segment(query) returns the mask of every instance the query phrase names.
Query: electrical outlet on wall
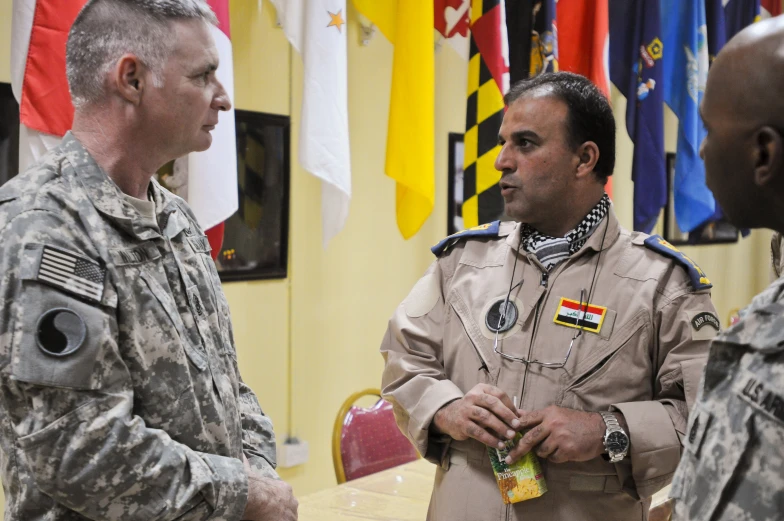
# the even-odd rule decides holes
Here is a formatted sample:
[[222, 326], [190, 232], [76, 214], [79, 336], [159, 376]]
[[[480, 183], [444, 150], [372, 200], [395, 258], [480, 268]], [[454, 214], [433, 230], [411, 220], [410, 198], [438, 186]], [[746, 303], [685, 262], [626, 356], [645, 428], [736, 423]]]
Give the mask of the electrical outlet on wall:
[[277, 455], [278, 467], [283, 468], [289, 468], [307, 463], [309, 456], [309, 446], [307, 442], [300, 440], [295, 437], [289, 437], [282, 444], [278, 444], [277, 449]]

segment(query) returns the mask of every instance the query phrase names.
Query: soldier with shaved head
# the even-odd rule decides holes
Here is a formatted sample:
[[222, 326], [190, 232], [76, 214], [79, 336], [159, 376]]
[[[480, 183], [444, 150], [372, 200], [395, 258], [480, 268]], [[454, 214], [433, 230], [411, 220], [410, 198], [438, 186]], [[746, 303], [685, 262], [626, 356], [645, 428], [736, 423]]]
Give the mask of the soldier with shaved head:
[[[769, 521], [781, 519], [784, 514], [784, 338], [784, 278], [778, 278], [741, 313], [740, 321], [722, 333], [713, 342], [697, 401], [690, 417], [682, 460], [674, 478], [671, 496], [677, 499], [674, 520], [722, 520]], [[709, 73], [701, 114], [708, 133], [701, 147], [701, 154], [705, 162], [707, 182], [730, 221], [738, 227], [767, 228], [784, 233], [784, 34], [784, 18], [778, 17], [750, 26], [730, 41], [718, 55]], [[774, 269], [779, 269], [779, 261], [774, 258]]]

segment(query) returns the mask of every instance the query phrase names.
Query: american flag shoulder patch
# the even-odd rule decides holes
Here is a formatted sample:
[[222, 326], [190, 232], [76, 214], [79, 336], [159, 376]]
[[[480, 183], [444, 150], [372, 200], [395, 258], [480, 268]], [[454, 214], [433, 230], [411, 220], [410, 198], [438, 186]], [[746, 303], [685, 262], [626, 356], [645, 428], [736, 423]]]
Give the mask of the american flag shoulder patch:
[[104, 293], [106, 269], [94, 261], [63, 249], [47, 246], [43, 247], [40, 262], [36, 276], [37, 280], [94, 302], [100, 303]]

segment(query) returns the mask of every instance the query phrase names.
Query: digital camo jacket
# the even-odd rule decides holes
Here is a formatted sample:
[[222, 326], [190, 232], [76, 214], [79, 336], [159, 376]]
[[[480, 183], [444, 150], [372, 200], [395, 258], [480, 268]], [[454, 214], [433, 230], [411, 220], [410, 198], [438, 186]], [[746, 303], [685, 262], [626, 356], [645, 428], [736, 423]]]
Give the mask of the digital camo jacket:
[[227, 304], [209, 253], [211, 247], [186, 203], [153, 182], [150, 191], [155, 213], [144, 217], [105, 174], [70, 132], [42, 161], [0, 188], [0, 417], [1, 470], [6, 499], [5, 520], [239, 520], [247, 503], [247, 481], [242, 462], [243, 453], [258, 472], [275, 478], [274, 437], [271, 424], [240, 377]]

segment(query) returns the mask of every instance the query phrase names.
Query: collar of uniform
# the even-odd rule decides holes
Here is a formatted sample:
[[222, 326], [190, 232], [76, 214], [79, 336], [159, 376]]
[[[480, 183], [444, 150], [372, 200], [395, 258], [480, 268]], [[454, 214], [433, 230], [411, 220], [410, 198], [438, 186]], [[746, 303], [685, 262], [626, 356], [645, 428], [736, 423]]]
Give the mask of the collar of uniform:
[[[611, 203], [605, 217], [599, 224], [580, 250], [573, 255], [577, 255], [581, 252], [589, 248], [595, 251], [605, 250], [614, 244], [620, 234], [620, 224], [615, 213], [613, 204]], [[506, 241], [509, 246], [515, 250], [520, 247], [522, 227], [523, 223], [516, 223], [514, 230], [507, 236]], [[606, 235], [602, 247], [602, 238], [605, 234], [604, 226], [607, 226]]]
[[70, 131], [65, 134], [60, 146], [66, 158], [74, 169], [75, 178], [79, 181], [95, 208], [114, 222], [125, 231], [142, 240], [147, 240], [161, 236], [159, 231], [146, 225], [141, 215], [124, 200], [123, 193], [119, 188], [98, 165], [89, 153]]

